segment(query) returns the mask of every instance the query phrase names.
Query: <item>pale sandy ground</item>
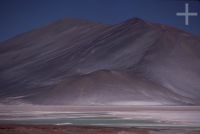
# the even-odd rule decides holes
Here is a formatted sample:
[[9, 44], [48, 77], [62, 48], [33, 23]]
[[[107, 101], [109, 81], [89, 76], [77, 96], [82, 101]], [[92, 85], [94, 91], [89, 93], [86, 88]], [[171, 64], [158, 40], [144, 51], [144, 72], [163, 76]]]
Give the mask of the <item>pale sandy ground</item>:
[[85, 126], [66, 126], [44, 125], [0, 125], [0, 134], [200, 134], [200, 130], [180, 129], [156, 129], [138, 128], [125, 128], [109, 127], [105, 127]]

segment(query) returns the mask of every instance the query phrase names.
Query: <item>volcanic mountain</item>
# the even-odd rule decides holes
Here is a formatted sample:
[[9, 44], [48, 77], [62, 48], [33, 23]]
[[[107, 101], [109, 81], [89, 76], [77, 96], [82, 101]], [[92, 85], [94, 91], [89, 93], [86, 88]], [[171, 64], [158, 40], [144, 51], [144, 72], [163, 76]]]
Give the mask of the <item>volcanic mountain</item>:
[[133, 18], [118, 24], [113, 25], [109, 25], [73, 19], [65, 19], [17, 36], [0, 44], [0, 102], [8, 104], [17, 104], [24, 103], [49, 105], [53, 104], [66, 105], [200, 105], [200, 37], [191, 34], [165, 25], [155, 23], [147, 22], [137, 18]]

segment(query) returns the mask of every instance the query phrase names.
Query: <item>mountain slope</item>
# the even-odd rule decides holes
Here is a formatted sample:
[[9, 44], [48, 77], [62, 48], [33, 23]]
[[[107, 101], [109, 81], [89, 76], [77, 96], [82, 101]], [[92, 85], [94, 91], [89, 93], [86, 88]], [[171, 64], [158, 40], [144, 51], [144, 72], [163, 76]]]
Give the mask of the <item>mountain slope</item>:
[[175, 28], [169, 27], [164, 25], [151, 23], [136, 18], [114, 25], [106, 25], [76, 20], [64, 20], [16, 37], [1, 44], [0, 51], [0, 97], [2, 103], [27, 103], [40, 104], [95, 105], [124, 105], [128, 104], [147, 105], [199, 105], [200, 103], [200, 45], [200, 38]]

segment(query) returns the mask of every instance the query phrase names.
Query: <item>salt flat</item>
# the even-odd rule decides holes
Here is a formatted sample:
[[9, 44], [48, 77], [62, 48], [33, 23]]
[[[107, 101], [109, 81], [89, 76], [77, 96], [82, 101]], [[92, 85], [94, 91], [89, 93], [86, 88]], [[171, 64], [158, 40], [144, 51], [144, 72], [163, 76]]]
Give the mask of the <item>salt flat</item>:
[[84, 125], [107, 126], [116, 126], [135, 127], [133, 126], [142, 127], [167, 127], [200, 128], [200, 106], [52, 106], [48, 106], [18, 105], [15, 106], [11, 105], [5, 106], [7, 105], [0, 105], [0, 124], [43, 124], [64, 125], [68, 124], [77, 125]]

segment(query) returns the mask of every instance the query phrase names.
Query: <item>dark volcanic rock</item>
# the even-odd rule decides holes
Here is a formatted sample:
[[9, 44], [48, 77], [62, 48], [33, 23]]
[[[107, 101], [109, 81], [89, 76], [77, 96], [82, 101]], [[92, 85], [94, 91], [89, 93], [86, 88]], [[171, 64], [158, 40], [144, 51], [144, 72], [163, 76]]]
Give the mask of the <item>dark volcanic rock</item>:
[[200, 131], [198, 130], [186, 129], [157, 129], [139, 128], [127, 128], [109, 127], [104, 127], [86, 126], [67, 126], [39, 125], [1, 125], [0, 128], [0, 133], [3, 134], [25, 134], [23, 133], [30, 134], [36, 134], [34, 133], [43, 134], [81, 134], [106, 134], [173, 134], [171, 133], [176, 134], [199, 134]]

